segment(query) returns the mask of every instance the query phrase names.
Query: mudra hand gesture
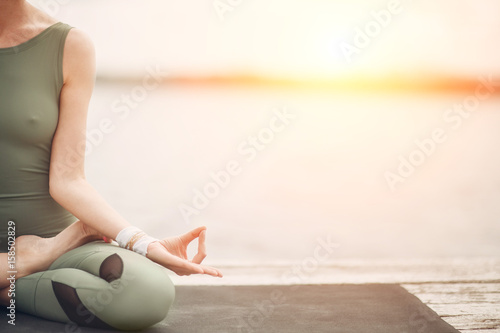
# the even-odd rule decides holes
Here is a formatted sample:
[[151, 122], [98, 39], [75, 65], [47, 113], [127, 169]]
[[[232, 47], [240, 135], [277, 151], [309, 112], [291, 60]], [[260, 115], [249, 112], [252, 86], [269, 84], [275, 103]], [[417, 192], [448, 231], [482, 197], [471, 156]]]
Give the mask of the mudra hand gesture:
[[[222, 277], [222, 273], [217, 269], [212, 267], [201, 265], [206, 256], [206, 248], [205, 244], [206, 236], [206, 227], [198, 227], [182, 235], [173, 237], [169, 237], [162, 240], [152, 242], [148, 245], [146, 257], [155, 262], [171, 270], [179, 275], [206, 274], [216, 277]], [[198, 251], [191, 261], [187, 256], [187, 248], [190, 243], [198, 237]]]

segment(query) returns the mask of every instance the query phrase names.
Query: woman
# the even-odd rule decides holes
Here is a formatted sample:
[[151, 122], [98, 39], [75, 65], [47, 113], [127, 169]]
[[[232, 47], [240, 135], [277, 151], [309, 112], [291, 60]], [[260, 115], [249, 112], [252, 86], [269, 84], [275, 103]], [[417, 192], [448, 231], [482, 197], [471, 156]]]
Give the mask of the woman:
[[[197, 228], [184, 235], [160, 240], [150, 237], [120, 216], [86, 181], [84, 171], [85, 131], [87, 110], [94, 84], [95, 66], [93, 44], [83, 32], [55, 20], [23, 0], [1, 0], [0, 5], [0, 251], [0, 302], [5, 306], [14, 303], [17, 310], [53, 320], [87, 326], [135, 330], [145, 328], [164, 319], [174, 298], [174, 288], [165, 271], [169, 269], [180, 275], [201, 274], [223, 277], [219, 270], [200, 264], [205, 257], [205, 227]], [[186, 248], [193, 239], [198, 239], [198, 252], [191, 261], [186, 257]], [[17, 279], [14, 291], [8, 279]], [[120, 246], [109, 243], [111, 239], [116, 240]], [[11, 262], [15, 251], [15, 263]]]

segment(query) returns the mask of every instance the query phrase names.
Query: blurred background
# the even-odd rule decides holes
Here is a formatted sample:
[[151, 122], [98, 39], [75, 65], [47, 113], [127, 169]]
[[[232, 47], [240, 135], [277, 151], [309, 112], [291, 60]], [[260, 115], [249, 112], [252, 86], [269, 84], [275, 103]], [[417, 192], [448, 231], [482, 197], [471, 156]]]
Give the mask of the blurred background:
[[87, 32], [95, 42], [97, 57], [97, 82], [88, 117], [87, 178], [118, 211], [136, 225], [159, 238], [174, 235], [203, 224], [208, 227], [208, 263], [263, 263], [292, 262], [311, 256], [322, 238], [339, 245], [329, 258], [398, 258], [487, 257], [500, 255], [500, 157], [498, 153], [500, 114], [500, 2], [464, 0], [430, 1], [293, 0], [189, 1], [131, 0], [31, 0], [34, 5], [60, 20]]

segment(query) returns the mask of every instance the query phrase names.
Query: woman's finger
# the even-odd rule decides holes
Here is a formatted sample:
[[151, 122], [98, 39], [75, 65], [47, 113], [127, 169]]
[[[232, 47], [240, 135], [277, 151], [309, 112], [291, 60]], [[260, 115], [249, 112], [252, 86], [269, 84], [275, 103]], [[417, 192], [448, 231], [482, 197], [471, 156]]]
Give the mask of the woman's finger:
[[218, 270], [212, 267], [204, 266], [186, 261], [173, 256], [166, 262], [164, 266], [179, 275], [204, 274], [210, 275], [216, 277], [222, 277], [222, 273]]
[[[216, 277], [222, 277], [222, 273], [218, 270], [212, 267], [205, 266], [183, 259], [171, 254], [164, 246], [161, 242], [153, 242], [148, 248], [147, 258], [171, 270], [179, 275], [204, 274], [210, 275]], [[203, 249], [205, 241], [205, 232], [202, 232], [200, 236], [201, 240], [202, 248]], [[200, 257], [202, 252], [199, 251]]]
[[212, 271], [206, 273], [204, 268], [198, 264], [195, 264], [171, 254], [160, 242], [152, 243], [148, 249], [147, 257], [157, 263], [171, 270], [179, 275], [202, 274], [208, 274], [216, 276]]
[[163, 266], [171, 270], [177, 274], [181, 275], [200, 274], [204, 274], [204, 270], [198, 265], [193, 264], [188, 261], [172, 255], [166, 251], [160, 255], [161, 256], [154, 261]]
[[199, 233], [198, 246], [198, 251], [197, 253], [192, 260], [193, 263], [199, 264], [205, 259], [206, 255], [206, 247], [205, 243], [206, 237], [206, 230], [204, 230]]
[[205, 226], [201, 226], [201, 227], [196, 228], [186, 233], [179, 237], [183, 240], [182, 241], [189, 243], [193, 240], [198, 237], [200, 233], [204, 230], [206, 230], [206, 228]]
[[203, 268], [204, 272], [204, 274], [207, 274], [216, 277], [223, 277], [223, 274], [217, 269], [212, 267], [204, 266], [199, 266]]

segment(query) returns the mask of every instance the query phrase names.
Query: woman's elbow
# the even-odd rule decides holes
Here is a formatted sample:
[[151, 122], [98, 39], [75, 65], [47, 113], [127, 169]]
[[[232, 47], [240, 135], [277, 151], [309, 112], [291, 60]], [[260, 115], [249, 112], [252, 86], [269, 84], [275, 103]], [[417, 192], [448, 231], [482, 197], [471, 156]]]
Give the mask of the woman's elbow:
[[57, 201], [57, 199], [62, 191], [63, 185], [62, 187], [61, 181], [57, 180], [52, 180], [54, 179], [49, 178], [49, 193], [52, 198]]
[[76, 176], [57, 176], [49, 176], [49, 193], [53, 199], [58, 202], [62, 199], [66, 197], [74, 186], [81, 182], [86, 180], [84, 178]]

